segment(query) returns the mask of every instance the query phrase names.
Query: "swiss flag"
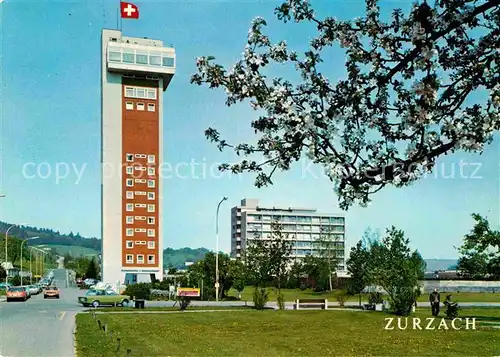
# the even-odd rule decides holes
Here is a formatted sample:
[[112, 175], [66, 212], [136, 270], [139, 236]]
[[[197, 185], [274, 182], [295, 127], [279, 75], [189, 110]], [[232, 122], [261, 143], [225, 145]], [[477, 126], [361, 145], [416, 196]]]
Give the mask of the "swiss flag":
[[139, 17], [139, 11], [137, 6], [131, 3], [125, 2], [121, 2], [121, 17], [123, 18], [134, 19], [138, 19]]

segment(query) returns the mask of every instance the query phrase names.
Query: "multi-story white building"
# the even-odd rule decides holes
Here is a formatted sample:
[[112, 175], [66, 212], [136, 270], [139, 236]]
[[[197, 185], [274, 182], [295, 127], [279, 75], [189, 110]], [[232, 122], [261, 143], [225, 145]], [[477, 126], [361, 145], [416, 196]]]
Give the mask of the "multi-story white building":
[[162, 161], [163, 143], [163, 93], [167, 88], [175, 72], [175, 49], [164, 47], [162, 41], [143, 38], [124, 37], [119, 30], [102, 30], [102, 69], [101, 73], [102, 107], [102, 280], [110, 284], [144, 282], [163, 278], [162, 217], [162, 187], [158, 169]]
[[345, 271], [345, 219], [344, 215], [320, 213], [315, 209], [297, 208], [261, 207], [258, 200], [245, 198], [241, 201], [241, 205], [231, 208], [231, 256], [237, 259], [242, 258], [243, 252], [248, 243], [259, 237], [265, 238], [271, 234], [271, 223], [279, 220], [283, 229], [283, 233], [287, 234], [289, 239], [293, 240], [292, 258], [301, 259], [308, 255], [317, 255], [319, 246], [315, 243], [321, 234], [331, 234], [335, 241], [339, 262], [337, 270]]

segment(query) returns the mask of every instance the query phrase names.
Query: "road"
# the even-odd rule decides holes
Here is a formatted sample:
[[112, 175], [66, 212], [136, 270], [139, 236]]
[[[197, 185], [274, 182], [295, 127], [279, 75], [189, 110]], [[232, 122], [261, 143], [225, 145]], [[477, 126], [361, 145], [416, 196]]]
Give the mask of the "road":
[[66, 269], [56, 269], [54, 273], [54, 282], [61, 290], [61, 299], [44, 299], [42, 294], [32, 296], [27, 302], [0, 302], [0, 356], [19, 357], [37, 356], [42, 357], [73, 357], [73, 341], [74, 315], [84, 309], [77, 302], [77, 297], [82, 293], [75, 288], [67, 287], [66, 274]]

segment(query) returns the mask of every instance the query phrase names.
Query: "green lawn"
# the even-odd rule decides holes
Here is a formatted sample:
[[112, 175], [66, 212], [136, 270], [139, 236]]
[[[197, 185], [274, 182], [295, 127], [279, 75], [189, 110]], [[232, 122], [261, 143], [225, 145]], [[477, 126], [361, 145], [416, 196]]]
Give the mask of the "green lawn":
[[[76, 332], [77, 352], [79, 357], [116, 356], [125, 356], [126, 349], [131, 349], [132, 356], [302, 356], [372, 356], [376, 355], [393, 356], [457, 356], [500, 355], [500, 331], [477, 322], [477, 330], [390, 330], [385, 330], [385, 318], [391, 316], [383, 313], [334, 310], [322, 311], [248, 311], [201, 313], [157, 314], [102, 314], [93, 319], [91, 314], [78, 314], [76, 318], [77, 327]], [[461, 317], [472, 316], [486, 320], [500, 321], [500, 309], [474, 309], [461, 309]], [[113, 332], [112, 338], [98, 330], [97, 318]], [[419, 309], [416, 315], [422, 318], [429, 317], [429, 309]], [[121, 338], [121, 352], [116, 354], [117, 337]]]
[[[323, 298], [336, 303], [336, 297], [340, 291], [324, 292], [317, 293], [309, 289], [303, 290], [297, 289], [282, 289], [282, 292], [285, 298], [285, 301], [293, 301], [302, 298]], [[453, 293], [452, 295], [454, 300], [458, 300], [460, 302], [500, 302], [500, 293]], [[252, 301], [253, 289], [252, 287], [246, 287], [241, 294], [241, 300]], [[276, 301], [276, 289], [270, 288], [270, 292], [269, 297], [270, 301]], [[428, 294], [423, 294], [417, 301], [424, 302], [428, 301]], [[347, 301], [355, 302], [359, 301], [359, 295], [354, 296], [350, 296]], [[229, 296], [234, 297], [238, 297], [238, 292], [233, 289], [229, 291]], [[368, 294], [362, 294], [362, 301], [368, 302]], [[447, 294], [445, 293], [441, 293], [441, 297], [443, 302]]]

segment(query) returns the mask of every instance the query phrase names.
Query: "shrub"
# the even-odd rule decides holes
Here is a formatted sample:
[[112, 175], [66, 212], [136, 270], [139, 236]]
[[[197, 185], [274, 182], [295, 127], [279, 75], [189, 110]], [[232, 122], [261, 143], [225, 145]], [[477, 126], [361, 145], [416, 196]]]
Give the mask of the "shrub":
[[344, 307], [348, 295], [343, 291], [341, 291], [341, 292], [337, 294], [336, 299], [339, 304], [340, 307]]
[[124, 293], [124, 295], [128, 295], [132, 298], [140, 299], [149, 300], [151, 296], [151, 284], [149, 283], [136, 283], [138, 284], [134, 284], [128, 285]]
[[20, 286], [21, 284], [21, 279], [19, 275], [17, 275], [11, 278], [10, 279], [10, 283], [14, 286]]
[[416, 289], [408, 289], [402, 288], [396, 291], [389, 299], [391, 307], [396, 315], [407, 316], [410, 314], [418, 296]]
[[256, 287], [253, 294], [253, 300], [255, 309], [259, 310], [263, 310], [265, 307], [267, 303], [269, 298], [269, 294], [267, 290], [264, 288], [260, 288]]
[[182, 296], [179, 299], [179, 307], [181, 311], [186, 310], [186, 308], [190, 305], [191, 301], [190, 297]]
[[379, 304], [383, 303], [383, 297], [382, 293], [378, 292], [371, 292], [368, 300], [370, 304]]
[[278, 307], [280, 310], [284, 310], [285, 308], [285, 304], [284, 295], [281, 293], [280, 292], [277, 296], [277, 301]]

